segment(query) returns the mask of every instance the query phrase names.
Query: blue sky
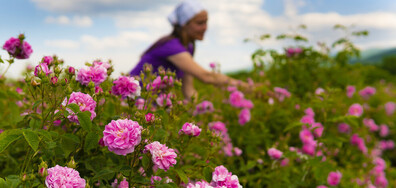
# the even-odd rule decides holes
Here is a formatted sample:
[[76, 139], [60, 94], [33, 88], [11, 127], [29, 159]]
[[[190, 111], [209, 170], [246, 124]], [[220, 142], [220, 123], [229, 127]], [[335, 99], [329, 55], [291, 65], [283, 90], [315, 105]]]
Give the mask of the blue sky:
[[[180, 0], [18, 0], [8, 1], [2, 0], [0, 4], [0, 43], [4, 44], [7, 39], [24, 32], [28, 42], [32, 45], [34, 52], [30, 59], [17, 61], [11, 68], [7, 76], [18, 77], [22, 69], [28, 64], [37, 65], [41, 58], [46, 55], [56, 55], [65, 60], [65, 64], [81, 68], [85, 62], [91, 62], [96, 59], [112, 60], [115, 68], [114, 76], [127, 72], [137, 63], [142, 52], [153, 42], [158, 38], [169, 33], [171, 28], [166, 18]], [[355, 30], [366, 29], [370, 31], [370, 37], [353, 40], [361, 49], [384, 48], [396, 47], [396, 1], [392, 0], [263, 0], [201, 0], [202, 4], [209, 10], [209, 26], [204, 41], [197, 42], [195, 59], [201, 66], [208, 68], [209, 63], [215, 61], [220, 63], [222, 72], [244, 69], [251, 66], [250, 56], [253, 51], [259, 47], [281, 50], [286, 46], [297, 45], [286, 41], [269, 40], [264, 42], [243, 43], [244, 38], [253, 38], [265, 33], [276, 35], [283, 33], [299, 32], [308, 37], [312, 46], [320, 41], [329, 44], [344, 34], [332, 29], [334, 24], [353, 25]], [[295, 30], [299, 24], [305, 24], [308, 28], [304, 30]], [[8, 54], [2, 49], [0, 55], [4, 58], [8, 58]], [[0, 72], [4, 71], [6, 65], [0, 65]]]

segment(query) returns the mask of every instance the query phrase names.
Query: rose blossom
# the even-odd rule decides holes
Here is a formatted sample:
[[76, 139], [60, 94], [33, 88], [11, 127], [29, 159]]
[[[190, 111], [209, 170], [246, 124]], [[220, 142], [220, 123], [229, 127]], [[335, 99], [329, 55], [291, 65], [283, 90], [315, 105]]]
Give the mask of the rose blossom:
[[359, 95], [364, 99], [368, 99], [368, 98], [376, 93], [376, 89], [372, 87], [368, 86], [363, 89], [359, 91]]
[[93, 62], [93, 66], [101, 66], [107, 69], [109, 69], [111, 67], [110, 63], [107, 62], [95, 61]]
[[42, 62], [48, 65], [50, 65], [52, 63], [53, 59], [53, 57], [51, 56], [45, 56], [42, 58]]
[[155, 115], [151, 113], [147, 113], [145, 116], [146, 123], [153, 123], [155, 120]]
[[217, 133], [220, 133], [222, 135], [226, 135], [228, 130], [227, 130], [226, 126], [223, 122], [217, 121], [215, 122], [210, 122], [208, 125], [209, 129]]
[[183, 128], [179, 130], [179, 135], [183, 133], [187, 135], [193, 136], [195, 137], [200, 135], [201, 129], [197, 126], [191, 123], [187, 123], [189, 122], [185, 123], [182, 127]]
[[109, 124], [105, 126], [105, 130], [103, 131], [103, 135], [104, 135], [103, 139], [105, 146], [108, 146], [109, 151], [113, 151], [116, 155], [125, 155], [133, 152], [135, 147], [140, 143], [141, 139], [141, 130], [143, 129], [138, 123], [138, 122], [127, 119], [120, 119], [116, 121], [112, 120]]
[[388, 102], [384, 105], [386, 113], [388, 116], [389, 116], [393, 114], [396, 108], [396, 103], [392, 102]]
[[125, 177], [124, 180], [120, 182], [120, 185], [119, 183], [118, 188], [129, 188], [129, 185], [128, 180], [127, 182]]
[[244, 94], [242, 92], [238, 91], [235, 91], [231, 93], [229, 97], [229, 101], [232, 106], [236, 107], [240, 107], [242, 106], [242, 102], [244, 99]]
[[380, 124], [379, 130], [381, 138], [382, 137], [386, 137], [389, 133], [389, 129], [387, 125], [383, 124], [381, 126]]
[[327, 179], [328, 184], [332, 186], [335, 186], [339, 184], [342, 177], [342, 174], [338, 171], [336, 172], [330, 172]]
[[195, 182], [195, 184], [191, 183], [188, 184], [186, 188], [213, 188], [209, 183], [203, 180], [201, 181]]
[[[92, 114], [91, 115], [90, 119], [93, 120], [96, 116], [95, 110], [96, 106], [96, 101], [94, 101], [90, 95], [79, 92], [73, 92], [70, 96], [69, 100], [68, 101], [66, 97], [62, 104], [64, 106], [65, 106], [69, 104], [74, 103], [78, 105], [81, 112], [88, 111]], [[66, 109], [70, 114], [67, 118], [72, 122], [79, 124], [79, 121], [76, 114], [71, 110], [72, 109], [67, 108]]]
[[86, 183], [85, 179], [81, 178], [78, 171], [75, 170], [71, 168], [66, 167], [62, 167], [58, 165], [55, 165], [57, 166], [47, 169], [48, 174], [46, 178], [45, 179], [45, 183], [48, 188], [68, 187], [73, 188], [85, 188], [86, 184]]
[[155, 141], [145, 146], [145, 152], [149, 151], [151, 153], [153, 162], [157, 167], [166, 171], [172, 166], [176, 164], [177, 162], [175, 158], [177, 157], [177, 155], [174, 151], [174, 149], [169, 149], [164, 143], [164, 145], [159, 143], [158, 141]]
[[141, 92], [141, 88], [138, 80], [134, 80], [136, 79], [134, 77], [120, 76], [117, 80], [113, 81], [112, 92], [115, 95], [120, 95], [124, 99], [128, 97], [129, 98], [136, 99], [134, 98], [140, 96]]
[[346, 92], [347, 92], [346, 96], [347, 94], [347, 97], [351, 98], [355, 92], [356, 91], [355, 86], [349, 86], [351, 85], [347, 86]]
[[53, 72], [49, 69], [47, 64], [45, 63], [41, 63], [35, 67], [34, 75], [37, 76], [39, 76], [41, 72], [42, 72], [47, 76]]
[[246, 108], [242, 110], [241, 111], [239, 115], [239, 124], [242, 125], [243, 125], [250, 121], [251, 115], [249, 109], [246, 109]]
[[172, 107], [172, 103], [171, 99], [172, 95], [171, 93], [168, 94], [162, 93], [157, 97], [156, 101], [159, 106], [163, 107], [167, 107], [171, 108]]
[[340, 123], [338, 126], [338, 131], [342, 133], [348, 133], [350, 130], [350, 126], [348, 124], [344, 123]]
[[279, 101], [281, 102], [283, 101], [285, 97], [290, 98], [291, 96], [290, 92], [287, 92], [289, 91], [283, 88], [277, 87], [276, 88], [275, 86], [274, 91]]
[[353, 104], [349, 107], [348, 112], [348, 114], [353, 116], [360, 117], [363, 113], [363, 108], [360, 104], [356, 103], [354, 104]]
[[234, 147], [234, 152], [236, 156], [240, 156], [242, 154], [242, 150], [240, 148], [236, 147]]
[[270, 148], [267, 152], [268, 154], [271, 158], [272, 159], [280, 159], [283, 153], [283, 152], [280, 151], [274, 148]]
[[212, 179], [211, 186], [216, 187], [227, 187], [238, 188], [242, 188], [242, 187], [239, 183], [238, 177], [236, 175], [232, 175], [232, 173], [227, 170], [223, 165], [216, 167], [214, 172], [212, 174]]
[[143, 98], [139, 98], [137, 99], [136, 100], [135, 104], [137, 108], [137, 109], [142, 110], [143, 110], [145, 101]]
[[194, 116], [201, 114], [208, 113], [210, 113], [214, 111], [214, 109], [213, 105], [210, 101], [206, 101], [206, 100], [197, 105], [194, 112], [193, 113]]

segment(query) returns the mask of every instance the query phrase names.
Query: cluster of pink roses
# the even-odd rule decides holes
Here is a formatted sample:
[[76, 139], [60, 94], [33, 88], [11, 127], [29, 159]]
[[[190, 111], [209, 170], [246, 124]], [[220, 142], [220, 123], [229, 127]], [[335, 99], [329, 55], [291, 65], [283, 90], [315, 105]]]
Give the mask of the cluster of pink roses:
[[28, 59], [33, 52], [33, 51], [30, 44], [28, 42], [24, 41], [25, 37], [23, 34], [21, 34], [16, 38], [12, 37], [6, 41], [2, 48], [8, 52], [9, 54], [17, 59]]
[[356, 145], [360, 151], [361, 151], [365, 154], [367, 154], [368, 150], [365, 144], [365, 143], [364, 139], [358, 136], [358, 134], [353, 134], [351, 137], [350, 141], [352, 145]]
[[189, 123], [188, 122], [186, 123], [181, 127], [183, 128], [179, 130], [179, 134], [185, 134], [190, 136], [194, 136], [195, 137], [200, 135], [201, 131], [201, 129], [197, 126], [195, 124]]
[[85, 67], [80, 69], [78, 72], [76, 77], [76, 81], [80, 82], [83, 85], [88, 86], [88, 85], [91, 81], [97, 86], [99, 85], [106, 80], [108, 76], [107, 71], [107, 69], [111, 66], [107, 63], [99, 62], [100, 61], [95, 61], [93, 65], [89, 67]]
[[288, 48], [284, 51], [286, 51], [286, 56], [289, 57], [295, 56], [302, 53], [303, 51], [303, 49], [298, 47], [294, 48], [290, 47], [291, 48]]
[[279, 87], [275, 87], [274, 90], [275, 94], [277, 98], [280, 102], [284, 101], [285, 98], [290, 98], [291, 96], [291, 94], [287, 89]]
[[322, 136], [324, 128], [322, 124], [318, 122], [317, 121], [316, 123], [314, 118], [315, 114], [312, 108], [307, 108], [304, 112], [306, 113], [305, 114], [300, 121], [301, 121], [301, 123], [305, 124], [300, 132], [299, 137], [300, 135], [300, 139], [303, 143], [302, 152], [309, 155], [314, 156], [317, 145], [317, 141], [313, 140], [315, 136], [317, 138]]
[[172, 101], [171, 99], [175, 96], [171, 93], [165, 94], [166, 93], [162, 93], [157, 97], [156, 102], [157, 104], [162, 107], [171, 108], [172, 106]]
[[224, 145], [223, 150], [223, 151], [226, 156], [232, 156], [235, 154], [236, 156], [240, 156], [242, 154], [242, 150], [237, 147], [233, 147], [233, 145], [231, 139], [228, 134], [228, 130], [223, 122], [219, 121], [214, 121], [216, 122], [210, 122], [208, 125], [209, 129], [215, 133], [213, 134], [215, 134], [221, 137]]
[[228, 89], [231, 91], [233, 91], [232, 92], [229, 97], [229, 103], [234, 107], [238, 108], [242, 108], [242, 109], [239, 114], [239, 124], [242, 125], [243, 125], [250, 121], [251, 116], [250, 111], [253, 107], [254, 106], [251, 100], [245, 99], [243, 93], [237, 90], [232, 90]]
[[373, 87], [368, 86], [363, 89], [359, 91], [359, 95], [364, 99], [368, 99], [368, 98], [376, 93], [376, 89]]
[[161, 77], [162, 76], [157, 76], [153, 81], [152, 83], [147, 85], [146, 88], [147, 91], [153, 91], [162, 90], [164, 89], [173, 87], [174, 83], [174, 80], [172, 76], [167, 76], [168, 75]]
[[236, 175], [232, 175], [232, 173], [228, 171], [229, 170], [222, 165], [216, 167], [214, 172], [212, 174], [212, 181], [209, 183], [203, 180], [202, 181], [198, 181], [194, 183], [188, 183], [187, 188], [236, 188], [242, 188]]
[[204, 100], [206, 101], [203, 101], [197, 105], [193, 113], [194, 116], [201, 114], [210, 113], [214, 111], [214, 109], [213, 105], [210, 101]]

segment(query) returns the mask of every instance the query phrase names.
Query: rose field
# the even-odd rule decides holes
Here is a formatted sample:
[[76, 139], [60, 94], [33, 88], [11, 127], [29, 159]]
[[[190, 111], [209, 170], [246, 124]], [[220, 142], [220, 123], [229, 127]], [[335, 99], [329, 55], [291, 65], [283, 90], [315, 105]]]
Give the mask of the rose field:
[[[2, 50], [7, 50], [9, 57], [0, 57], [1, 76], [0, 82], [0, 187], [82, 187], [186, 187], [190, 188], [225, 187], [319, 187], [396, 187], [396, 153], [395, 149], [396, 121], [396, 76], [385, 65], [373, 65], [349, 64], [351, 58], [359, 57], [359, 49], [351, 42], [353, 38], [366, 36], [368, 31], [355, 31], [329, 45], [324, 44], [310, 45], [308, 39], [298, 34], [263, 35], [254, 39], [264, 42], [269, 38], [292, 41], [294, 45], [284, 47], [284, 51], [269, 49], [258, 49], [252, 53], [252, 69], [227, 74], [249, 84], [251, 89], [228, 86], [212, 86], [196, 81], [195, 86], [199, 96], [190, 101], [184, 100], [181, 81], [176, 79], [174, 71], [159, 69], [156, 74], [147, 63], [140, 76], [134, 78], [127, 75], [113, 76], [113, 65], [118, 62], [98, 60], [75, 67], [67, 66], [60, 56], [44, 56], [40, 62], [33, 62], [17, 80], [3, 76], [10, 66], [22, 59], [28, 59], [35, 47], [30, 45], [28, 35], [10, 36], [10, 40], [2, 41]], [[210, 67], [214, 75], [219, 72], [219, 64], [212, 63]], [[346, 29], [338, 24], [335, 29]]]

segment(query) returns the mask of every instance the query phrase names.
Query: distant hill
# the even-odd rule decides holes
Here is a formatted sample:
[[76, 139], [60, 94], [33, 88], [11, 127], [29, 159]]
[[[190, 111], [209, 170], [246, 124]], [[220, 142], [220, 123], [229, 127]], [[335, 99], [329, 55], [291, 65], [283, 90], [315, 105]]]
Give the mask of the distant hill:
[[358, 63], [365, 64], [376, 64], [381, 63], [383, 58], [389, 56], [396, 56], [396, 48], [391, 48], [389, 49], [372, 49], [363, 51], [362, 50], [360, 59], [358, 59], [354, 58], [350, 60], [351, 65], [352, 64]]

